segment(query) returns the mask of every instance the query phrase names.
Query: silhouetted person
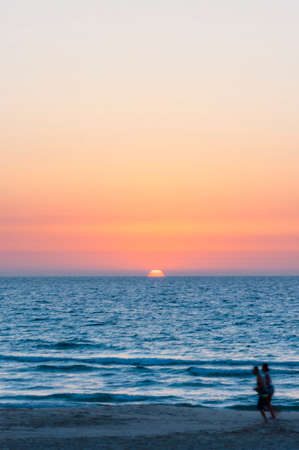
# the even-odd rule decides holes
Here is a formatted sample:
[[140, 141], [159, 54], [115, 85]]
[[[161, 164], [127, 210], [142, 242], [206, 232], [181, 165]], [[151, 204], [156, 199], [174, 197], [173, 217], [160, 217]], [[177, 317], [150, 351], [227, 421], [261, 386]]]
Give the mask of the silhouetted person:
[[257, 408], [260, 412], [266, 424], [268, 421], [265, 413], [265, 409], [267, 405], [267, 395], [264, 383], [264, 381], [257, 366], [256, 365], [253, 369], [253, 374], [256, 375], [256, 385], [255, 389], [258, 395], [258, 399]]
[[271, 378], [269, 374], [269, 370], [270, 370], [267, 363], [263, 363], [262, 367], [263, 375], [264, 373], [263, 379], [265, 388], [267, 395], [267, 406], [270, 412], [273, 419], [275, 419], [276, 418], [271, 402], [274, 392], [274, 386], [273, 386]]

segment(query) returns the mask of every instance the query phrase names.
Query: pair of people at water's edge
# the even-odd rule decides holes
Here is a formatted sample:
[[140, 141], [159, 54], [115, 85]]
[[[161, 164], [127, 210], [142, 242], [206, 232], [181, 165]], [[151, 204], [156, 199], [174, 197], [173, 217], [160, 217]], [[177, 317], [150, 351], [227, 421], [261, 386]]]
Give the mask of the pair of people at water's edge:
[[269, 368], [267, 363], [264, 363], [262, 366], [263, 377], [261, 374], [259, 369], [256, 365], [253, 370], [253, 374], [256, 375], [256, 380], [257, 384], [255, 388], [254, 388], [258, 394], [258, 399], [257, 408], [261, 413], [266, 423], [267, 423], [267, 418], [265, 412], [267, 408], [271, 414], [272, 418], [275, 419], [276, 417], [271, 403], [274, 392], [274, 388], [269, 372]]

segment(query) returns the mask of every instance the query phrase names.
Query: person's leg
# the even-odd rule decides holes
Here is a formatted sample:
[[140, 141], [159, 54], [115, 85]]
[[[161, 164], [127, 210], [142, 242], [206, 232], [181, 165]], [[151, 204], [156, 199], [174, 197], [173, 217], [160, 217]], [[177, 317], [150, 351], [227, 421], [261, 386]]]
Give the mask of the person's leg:
[[277, 418], [276, 417], [274, 410], [274, 409], [271, 403], [272, 397], [274, 395], [269, 395], [267, 398], [267, 404], [269, 411], [270, 412], [273, 419]]
[[267, 418], [264, 410], [262, 409], [260, 409], [260, 412], [266, 424], [267, 422], [268, 424], [268, 419]]
[[260, 412], [266, 424], [268, 421], [264, 410], [265, 404], [265, 398], [261, 396], [259, 396], [257, 407], [257, 408]]

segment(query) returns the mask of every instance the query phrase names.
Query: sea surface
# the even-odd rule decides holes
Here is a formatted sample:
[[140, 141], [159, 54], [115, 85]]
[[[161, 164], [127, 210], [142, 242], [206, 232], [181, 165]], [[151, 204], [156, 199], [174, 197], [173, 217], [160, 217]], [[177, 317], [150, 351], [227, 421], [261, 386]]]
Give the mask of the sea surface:
[[210, 407], [253, 408], [256, 402], [255, 381], [252, 371], [253, 365], [268, 361], [276, 391], [273, 403], [287, 409], [299, 409], [299, 360], [298, 355], [299, 277], [167, 277], [163, 279], [136, 277], [51, 277], [47, 278], [0, 278], [0, 406], [39, 406], [135, 403], [156, 403]]

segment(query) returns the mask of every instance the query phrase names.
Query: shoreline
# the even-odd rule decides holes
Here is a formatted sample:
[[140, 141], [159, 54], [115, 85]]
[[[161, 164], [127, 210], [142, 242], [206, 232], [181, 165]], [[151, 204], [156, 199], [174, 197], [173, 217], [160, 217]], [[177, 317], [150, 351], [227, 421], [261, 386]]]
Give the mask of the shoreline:
[[147, 404], [120, 405], [41, 407], [0, 407], [0, 449], [10, 449], [14, 450], [29, 449], [137, 449], [205, 449], [297, 449], [299, 441], [299, 411], [282, 411], [277, 420], [271, 421], [265, 425], [258, 411], [208, 408]]

